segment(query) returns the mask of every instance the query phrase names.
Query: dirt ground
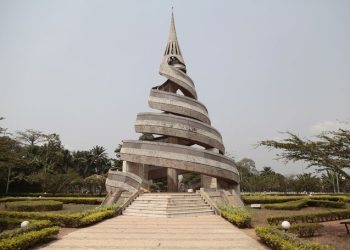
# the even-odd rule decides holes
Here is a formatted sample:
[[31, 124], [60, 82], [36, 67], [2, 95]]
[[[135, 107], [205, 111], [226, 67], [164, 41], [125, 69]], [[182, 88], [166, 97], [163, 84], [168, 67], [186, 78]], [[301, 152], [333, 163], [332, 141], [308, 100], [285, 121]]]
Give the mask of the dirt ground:
[[324, 229], [323, 227], [320, 231], [320, 234], [322, 235], [311, 238], [310, 239], [311, 241], [316, 242], [322, 244], [326, 244], [336, 249], [349, 250], [350, 250], [350, 234], [347, 234], [347, 232], [345, 226], [346, 225], [340, 224], [340, 222], [345, 221], [350, 221], [348, 220], [344, 220], [340, 221], [335, 221], [320, 223], [324, 225]]
[[[330, 246], [337, 250], [350, 250], [350, 234], [348, 234], [344, 225], [339, 223], [343, 221], [333, 221], [321, 223], [325, 226], [320, 231], [320, 235], [310, 238], [303, 238], [320, 244], [325, 244]], [[296, 211], [288, 210], [279, 210], [257, 209], [252, 209], [248, 206], [246, 207], [251, 213], [253, 218], [252, 221], [252, 227], [267, 225], [267, 218], [273, 216], [287, 216], [307, 213], [324, 212], [337, 210], [338, 209], [322, 208], [317, 208], [313, 207], [305, 208]], [[254, 229], [244, 229], [244, 232], [255, 239], [259, 240], [255, 233]], [[345, 221], [350, 221], [348, 220], [342, 220]]]

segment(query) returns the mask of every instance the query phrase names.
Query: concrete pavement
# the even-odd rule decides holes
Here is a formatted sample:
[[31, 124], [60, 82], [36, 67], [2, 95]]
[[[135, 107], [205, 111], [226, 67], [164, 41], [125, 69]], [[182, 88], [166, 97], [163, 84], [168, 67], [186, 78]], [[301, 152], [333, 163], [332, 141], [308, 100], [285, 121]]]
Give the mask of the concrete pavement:
[[60, 239], [38, 248], [52, 250], [57, 249], [82, 249], [86, 250], [93, 249], [124, 249], [128, 250], [137, 249], [221, 249], [258, 250], [266, 248], [254, 239], [245, 234], [244, 232], [231, 224], [219, 216], [213, 215], [194, 217], [164, 218], [156, 218], [129, 216], [123, 215], [102, 222], [93, 226], [81, 229], [64, 236]]

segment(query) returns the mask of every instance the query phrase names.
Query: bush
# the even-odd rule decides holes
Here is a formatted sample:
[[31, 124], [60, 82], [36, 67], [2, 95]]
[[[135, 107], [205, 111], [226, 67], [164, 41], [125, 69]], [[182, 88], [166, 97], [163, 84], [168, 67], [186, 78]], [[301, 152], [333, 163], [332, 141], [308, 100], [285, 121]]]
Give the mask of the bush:
[[0, 249], [5, 250], [22, 249], [26, 249], [38, 243], [45, 242], [49, 241], [48, 240], [59, 232], [59, 227], [47, 227], [49, 228], [44, 228], [37, 231], [34, 231], [26, 232], [17, 236], [0, 240]]
[[303, 198], [304, 197], [296, 196], [280, 196], [262, 195], [251, 195], [247, 196], [241, 196], [241, 197], [245, 204], [252, 204], [256, 203], [261, 204], [266, 204], [279, 203], [291, 201], [299, 200]]
[[251, 227], [251, 222], [252, 218], [251, 216], [246, 209], [242, 208], [237, 208], [227, 205], [223, 205], [219, 206], [220, 209], [223, 217], [232, 223], [236, 225], [240, 228], [246, 228]]
[[[288, 230], [289, 233], [291, 233], [295, 234], [299, 237], [311, 237], [315, 236], [315, 234], [319, 232], [320, 229], [324, 227], [322, 224], [314, 223], [302, 223], [300, 224], [293, 224]], [[282, 227], [278, 228], [282, 230]]]
[[267, 204], [280, 203], [299, 200], [304, 199], [320, 200], [329, 201], [340, 201], [345, 202], [349, 200], [349, 198], [345, 196], [334, 196], [328, 195], [308, 196], [287, 196], [267, 195], [242, 195], [241, 197], [245, 204], [252, 204], [256, 203], [261, 204]]
[[346, 204], [345, 202], [341, 201], [318, 200], [311, 199], [302, 199], [298, 200], [281, 203], [269, 204], [264, 205], [264, 208], [268, 209], [281, 210], [298, 210], [302, 208], [307, 206], [314, 207], [325, 207], [340, 208], [344, 208]]
[[350, 217], [350, 209], [345, 209], [341, 210], [328, 212], [312, 213], [299, 215], [291, 216], [271, 217], [267, 218], [268, 223], [271, 225], [277, 225], [281, 223], [282, 221], [286, 220], [292, 223], [313, 223], [338, 220], [347, 219], [349, 219]]
[[329, 250], [330, 248], [329, 246], [316, 244], [316, 243], [307, 242], [297, 238], [296, 236], [292, 234], [286, 233], [273, 227], [266, 226], [268, 227], [258, 227], [255, 229], [256, 233], [261, 239], [264, 243], [273, 249], [280, 250]]
[[44, 200], [36, 201], [29, 200], [25, 201], [17, 201], [6, 203], [5, 202], [4, 208], [5, 206], [5, 210], [20, 211], [51, 211], [62, 210], [63, 208], [63, 203], [58, 201], [48, 200]]
[[106, 193], [99, 194], [95, 195], [91, 194], [71, 193], [55, 193], [57, 194], [49, 193], [11, 193], [7, 194], [0, 194], [0, 198], [1, 196], [22, 197], [32, 197], [36, 198], [40, 196], [43, 197], [79, 197], [77, 198], [86, 197], [102, 197], [106, 196]]
[[0, 219], [0, 225], [2, 226], [6, 225], [5, 230], [7, 231], [0, 233], [0, 239], [3, 239], [13, 237], [22, 233], [41, 229], [52, 226], [52, 222], [45, 220], [29, 220], [29, 225], [23, 228], [20, 228], [20, 224], [23, 220], [24, 219], [9, 218], [5, 217]]
[[37, 198], [16, 197], [3, 197], [5, 198], [0, 198], [0, 203], [4, 202], [23, 201], [33, 201], [52, 200], [61, 202], [65, 204], [71, 203], [80, 204], [93, 204], [91, 205], [97, 204], [95, 205], [101, 204], [102, 200], [98, 198], [80, 197], [57, 197], [45, 198], [41, 198], [35, 197]]
[[313, 207], [322, 207], [339, 208], [345, 208], [346, 204], [346, 202], [342, 201], [337, 201], [325, 200], [321, 200], [309, 199], [307, 205]]
[[5, 211], [0, 211], [0, 216], [2, 216], [14, 218], [25, 219], [48, 220], [52, 222], [53, 224], [61, 226], [70, 227], [78, 227], [79, 223], [80, 215], [79, 213], [71, 214], [56, 214], [52, 213], [48, 214], [49, 213], [31, 212], [27, 212]]
[[94, 224], [103, 220], [109, 218], [113, 217], [115, 214], [115, 212], [111, 210], [105, 210], [107, 211], [102, 211], [89, 214], [85, 216], [80, 219], [79, 227], [82, 227]]
[[52, 213], [48, 214], [36, 212], [26, 212], [4, 211], [0, 211], [0, 216], [8, 217], [12, 218], [29, 219], [48, 220], [52, 222], [53, 224], [65, 227], [71, 227], [75, 228], [93, 224], [98, 222], [104, 219], [112, 217], [117, 214], [118, 206], [110, 206], [108, 207], [101, 207], [81, 213], [67, 214], [56, 214]]
[[263, 207], [267, 209], [280, 210], [298, 210], [306, 206], [307, 206], [308, 201], [306, 199], [302, 199], [300, 200], [296, 200], [287, 202], [271, 204], [267, 204], [263, 206]]

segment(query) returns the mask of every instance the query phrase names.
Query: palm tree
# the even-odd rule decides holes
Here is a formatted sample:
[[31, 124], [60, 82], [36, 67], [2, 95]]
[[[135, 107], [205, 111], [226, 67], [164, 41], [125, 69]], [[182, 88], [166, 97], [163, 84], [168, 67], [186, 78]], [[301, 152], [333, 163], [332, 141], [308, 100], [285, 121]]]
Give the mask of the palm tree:
[[100, 146], [96, 145], [90, 152], [91, 156], [90, 161], [90, 165], [93, 169], [95, 173], [96, 174], [104, 172], [108, 166], [109, 161], [108, 156], [106, 152], [106, 149], [102, 146]]

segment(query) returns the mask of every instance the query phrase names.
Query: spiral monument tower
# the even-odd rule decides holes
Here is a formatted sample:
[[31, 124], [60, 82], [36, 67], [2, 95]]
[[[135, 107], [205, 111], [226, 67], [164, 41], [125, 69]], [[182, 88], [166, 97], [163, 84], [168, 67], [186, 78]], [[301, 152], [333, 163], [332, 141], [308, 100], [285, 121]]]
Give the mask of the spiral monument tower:
[[168, 41], [160, 67], [159, 73], [167, 79], [165, 82], [151, 89], [148, 102], [150, 107], [159, 112], [138, 113], [135, 127], [136, 132], [144, 134], [152, 134], [151, 140], [124, 140], [119, 156], [123, 162], [123, 174], [115, 171], [110, 171], [107, 181], [107, 188], [122, 187], [130, 191], [130, 184], [134, 188], [142, 187], [147, 190], [149, 186], [149, 181], [167, 176], [167, 192], [179, 192], [178, 176], [184, 173], [193, 172], [201, 175], [201, 188], [215, 190], [219, 189], [232, 190], [239, 194], [239, 174], [233, 160], [225, 155], [225, 147], [220, 132], [212, 127], [206, 107], [198, 99], [194, 83], [187, 73], [186, 66], [180, 48], [176, 33], [174, 18], [172, 14]]

